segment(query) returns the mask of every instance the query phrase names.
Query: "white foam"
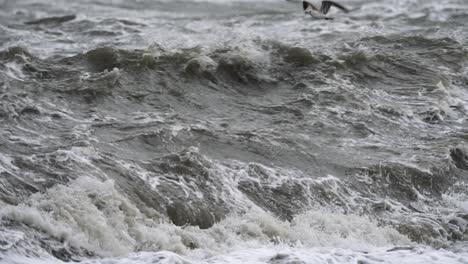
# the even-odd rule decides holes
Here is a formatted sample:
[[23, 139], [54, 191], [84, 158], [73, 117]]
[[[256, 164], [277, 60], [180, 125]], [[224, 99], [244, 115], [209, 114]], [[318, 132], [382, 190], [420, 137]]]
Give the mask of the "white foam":
[[[335, 248], [295, 248], [280, 246], [267, 247], [246, 249], [204, 259], [200, 259], [185, 257], [166, 251], [133, 253], [124, 257], [89, 260], [80, 262], [84, 264], [210, 264], [236, 264], [240, 263], [251, 264], [263, 264], [267, 263], [276, 264], [290, 264], [294, 263], [309, 264], [392, 264], [398, 263], [401, 264], [464, 264], [468, 263], [468, 252], [460, 252], [456, 253], [442, 249], [438, 250], [427, 247], [405, 248], [400, 250], [388, 251], [388, 248], [379, 248], [369, 252], [364, 252]], [[9, 256], [3, 260], [10, 264], [63, 264], [63, 262], [52, 259], [36, 258], [34, 259], [30, 258]]]
[[453, 263], [465, 263], [468, 259], [468, 254], [462, 254], [458, 255], [448, 251], [421, 247], [413, 250], [406, 250], [387, 252], [385, 248], [377, 249], [368, 253], [343, 249], [331, 248], [308, 248], [302, 249], [280, 248], [267, 248], [241, 251], [215, 258], [209, 261], [209, 263], [266, 263], [266, 262], [278, 264], [285, 263], [336, 264], [342, 264], [369, 263], [367, 264], [388, 263], [442, 263], [446, 264]]
[[19, 64], [15, 62], [9, 62], [5, 64], [6, 69], [3, 73], [7, 76], [15, 80], [22, 81], [24, 81], [25, 76], [22, 70], [22, 65]]
[[[121, 75], [121, 71], [117, 68], [112, 68], [114, 69], [110, 71], [106, 69], [103, 72], [91, 74], [87, 72], [83, 73], [79, 78], [81, 83], [83, 87], [79, 90], [85, 90], [92, 89], [86, 84], [91, 83], [99, 83], [106, 84], [108, 90], [109, 89], [113, 87], [118, 81]], [[104, 89], [101, 87], [97, 89]], [[95, 89], [97, 88], [92, 88]]]
[[468, 213], [468, 194], [454, 193], [447, 193], [443, 195], [444, 200], [448, 202], [452, 205], [454, 206], [464, 213]]
[[[195, 252], [199, 255], [206, 256], [228, 252], [236, 248], [239, 249], [276, 243], [288, 245], [331, 246], [359, 249], [371, 248], [377, 245], [404, 245], [410, 243], [408, 239], [390, 228], [380, 227], [369, 219], [364, 217], [320, 210], [308, 212], [298, 216], [291, 222], [282, 221], [263, 211], [255, 210], [245, 214], [231, 216], [216, 224], [211, 229], [201, 230], [197, 227], [178, 227], [169, 223], [165, 219], [149, 218], [141, 213], [131, 202], [117, 191], [110, 180], [102, 182], [92, 178], [84, 177], [76, 180], [67, 185], [57, 185], [43, 194], [34, 194], [23, 204], [17, 206], [7, 205], [0, 208], [0, 219], [22, 223], [51, 237], [64, 241], [72, 247], [83, 248], [96, 252], [102, 256], [121, 256], [137, 250], [147, 250], [154, 251], [163, 249], [181, 253]], [[198, 249], [194, 251], [188, 250], [194, 245]]]

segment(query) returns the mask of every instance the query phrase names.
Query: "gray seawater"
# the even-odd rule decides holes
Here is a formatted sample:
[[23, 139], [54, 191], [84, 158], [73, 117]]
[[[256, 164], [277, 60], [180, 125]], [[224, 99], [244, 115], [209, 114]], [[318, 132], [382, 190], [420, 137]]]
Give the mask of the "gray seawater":
[[[259, 255], [260, 263], [382, 263], [372, 258], [357, 262], [369, 252], [392, 249], [427, 256], [416, 250], [445, 251], [454, 262], [433, 258], [434, 263], [468, 263], [468, 213], [468, 2], [464, 0], [349, 0], [340, 2], [353, 10], [348, 15], [333, 11], [334, 21], [316, 21], [303, 14], [301, 2], [276, 0], [107, 0], [0, 0], [0, 263], [43, 263], [78, 261], [89, 263], [186, 263], [206, 260], [210, 263], [238, 263], [243, 257]], [[355, 251], [345, 261], [327, 253], [337, 249]], [[279, 248], [302, 252], [269, 256], [265, 250]]]

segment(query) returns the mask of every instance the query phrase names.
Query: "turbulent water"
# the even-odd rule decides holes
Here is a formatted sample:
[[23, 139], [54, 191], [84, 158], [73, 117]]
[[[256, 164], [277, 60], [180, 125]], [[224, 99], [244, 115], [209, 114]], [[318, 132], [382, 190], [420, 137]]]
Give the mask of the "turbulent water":
[[333, 21], [315, 20], [303, 14], [301, 2], [278, 0], [77, 0], [0, 0], [0, 264], [81, 262], [86, 264], [265, 263], [275, 264], [326, 263], [468, 263], [468, 2], [464, 0], [346, 0], [339, 2], [353, 10], [346, 15], [332, 9]]

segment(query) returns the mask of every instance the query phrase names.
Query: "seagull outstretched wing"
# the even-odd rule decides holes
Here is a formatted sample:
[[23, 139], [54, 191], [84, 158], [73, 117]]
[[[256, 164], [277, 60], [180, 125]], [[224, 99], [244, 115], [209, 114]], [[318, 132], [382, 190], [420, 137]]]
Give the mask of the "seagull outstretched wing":
[[303, 1], [303, 6], [304, 12], [308, 12], [315, 11], [319, 11], [313, 4], [307, 1]]
[[334, 6], [346, 13], [350, 12], [349, 11], [349, 10], [340, 4], [337, 3], [333, 1], [322, 1], [322, 3], [321, 7], [319, 11], [324, 14], [327, 14], [331, 7], [332, 6]]

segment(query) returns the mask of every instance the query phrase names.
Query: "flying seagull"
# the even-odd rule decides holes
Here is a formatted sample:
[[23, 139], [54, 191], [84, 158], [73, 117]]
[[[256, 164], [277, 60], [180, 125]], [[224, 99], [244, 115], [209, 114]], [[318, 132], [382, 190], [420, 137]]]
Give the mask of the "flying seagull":
[[333, 1], [322, 1], [320, 9], [319, 9], [311, 3], [307, 1], [303, 0], [303, 8], [305, 13], [310, 15], [313, 17], [319, 19], [332, 20], [335, 18], [327, 16], [327, 14], [331, 7], [334, 6], [346, 13], [350, 12], [349, 11], [349, 10], [340, 4], [337, 3]]

